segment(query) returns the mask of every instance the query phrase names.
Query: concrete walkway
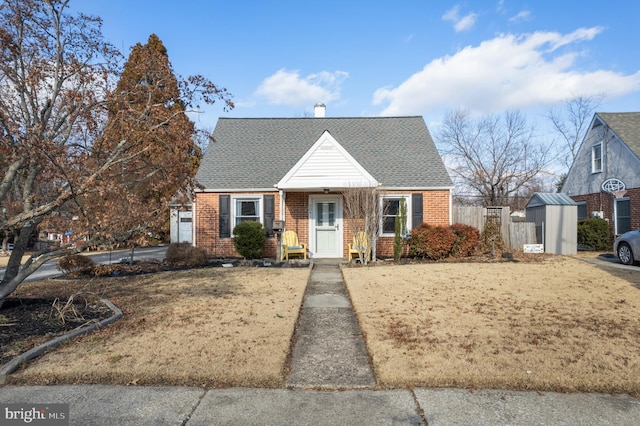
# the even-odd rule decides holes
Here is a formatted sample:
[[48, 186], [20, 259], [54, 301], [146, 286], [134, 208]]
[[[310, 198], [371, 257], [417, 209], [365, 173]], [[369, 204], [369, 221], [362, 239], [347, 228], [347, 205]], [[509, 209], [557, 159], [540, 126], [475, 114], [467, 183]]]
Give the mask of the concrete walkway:
[[295, 344], [292, 356], [291, 372], [286, 384], [290, 387], [334, 389], [367, 387], [375, 385], [375, 380], [370, 366], [368, 354], [345, 287], [339, 265], [333, 264], [317, 264], [312, 270], [305, 294], [298, 327], [294, 338]]

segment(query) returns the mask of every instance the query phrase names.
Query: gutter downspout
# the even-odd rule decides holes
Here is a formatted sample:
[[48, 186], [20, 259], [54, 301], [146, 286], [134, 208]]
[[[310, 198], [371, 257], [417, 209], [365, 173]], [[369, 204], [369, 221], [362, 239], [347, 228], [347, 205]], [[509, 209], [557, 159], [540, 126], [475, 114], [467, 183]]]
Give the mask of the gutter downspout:
[[194, 199], [192, 202], [192, 223], [191, 227], [192, 235], [192, 246], [195, 247], [197, 246], [196, 241], [196, 234], [197, 236], [196, 229], [196, 204], [195, 197], [194, 195]]
[[[286, 215], [285, 213], [286, 203], [285, 204], [286, 193], [282, 189], [278, 189], [279, 193], [279, 203], [280, 207], [279, 216], [280, 220], [284, 221], [285, 227], [286, 230], [286, 223], [285, 219]], [[282, 243], [281, 245], [282, 237], [282, 232], [278, 232], [276, 238], [276, 252], [277, 262], [281, 262], [282, 258]]]

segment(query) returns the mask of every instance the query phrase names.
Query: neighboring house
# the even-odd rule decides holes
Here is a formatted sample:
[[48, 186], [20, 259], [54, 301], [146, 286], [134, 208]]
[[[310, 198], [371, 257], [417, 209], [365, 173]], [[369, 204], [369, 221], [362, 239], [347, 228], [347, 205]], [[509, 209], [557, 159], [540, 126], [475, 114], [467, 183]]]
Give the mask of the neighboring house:
[[569, 171], [561, 191], [569, 196], [578, 203], [578, 220], [590, 217], [601, 217], [609, 221], [612, 234], [621, 234], [629, 230], [640, 228], [640, 112], [630, 112], [628, 113], [596, 113], [585, 136], [576, 158]]
[[448, 225], [451, 221], [452, 183], [422, 117], [356, 118], [324, 118], [324, 105], [316, 105], [316, 118], [286, 118], [244, 119], [220, 118], [214, 131], [214, 142], [210, 143], [202, 160], [196, 179], [203, 187], [195, 192], [194, 210], [194, 245], [204, 248], [214, 257], [238, 256], [233, 246], [232, 231], [237, 223], [246, 220], [257, 220], [265, 226], [269, 238], [263, 255], [275, 258], [277, 250], [273, 226], [273, 220], [284, 220], [286, 230], [293, 230], [298, 234], [300, 242], [307, 243], [311, 258], [345, 258], [353, 235], [348, 222], [343, 220], [343, 202], [341, 190], [357, 187], [379, 187], [388, 213], [382, 222], [384, 229], [378, 241], [377, 252], [379, 256], [393, 256], [393, 211], [403, 197], [407, 203], [408, 229], [413, 228], [423, 222], [438, 225]]

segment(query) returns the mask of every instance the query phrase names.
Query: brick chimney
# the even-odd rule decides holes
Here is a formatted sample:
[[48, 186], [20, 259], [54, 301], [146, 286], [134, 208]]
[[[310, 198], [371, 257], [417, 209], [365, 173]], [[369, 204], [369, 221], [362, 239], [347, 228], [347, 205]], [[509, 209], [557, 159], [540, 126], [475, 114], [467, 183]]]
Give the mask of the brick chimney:
[[326, 106], [322, 103], [316, 103], [314, 107], [314, 117], [317, 118], [324, 118], [325, 116]]

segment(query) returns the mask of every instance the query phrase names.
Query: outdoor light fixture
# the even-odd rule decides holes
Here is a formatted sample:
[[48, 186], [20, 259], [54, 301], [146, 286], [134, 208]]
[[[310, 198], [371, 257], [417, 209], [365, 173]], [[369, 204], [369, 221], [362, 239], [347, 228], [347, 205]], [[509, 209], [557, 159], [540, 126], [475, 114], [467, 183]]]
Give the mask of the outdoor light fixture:
[[329, 188], [324, 188], [324, 190], [323, 190], [325, 194], [328, 194], [330, 190]]

